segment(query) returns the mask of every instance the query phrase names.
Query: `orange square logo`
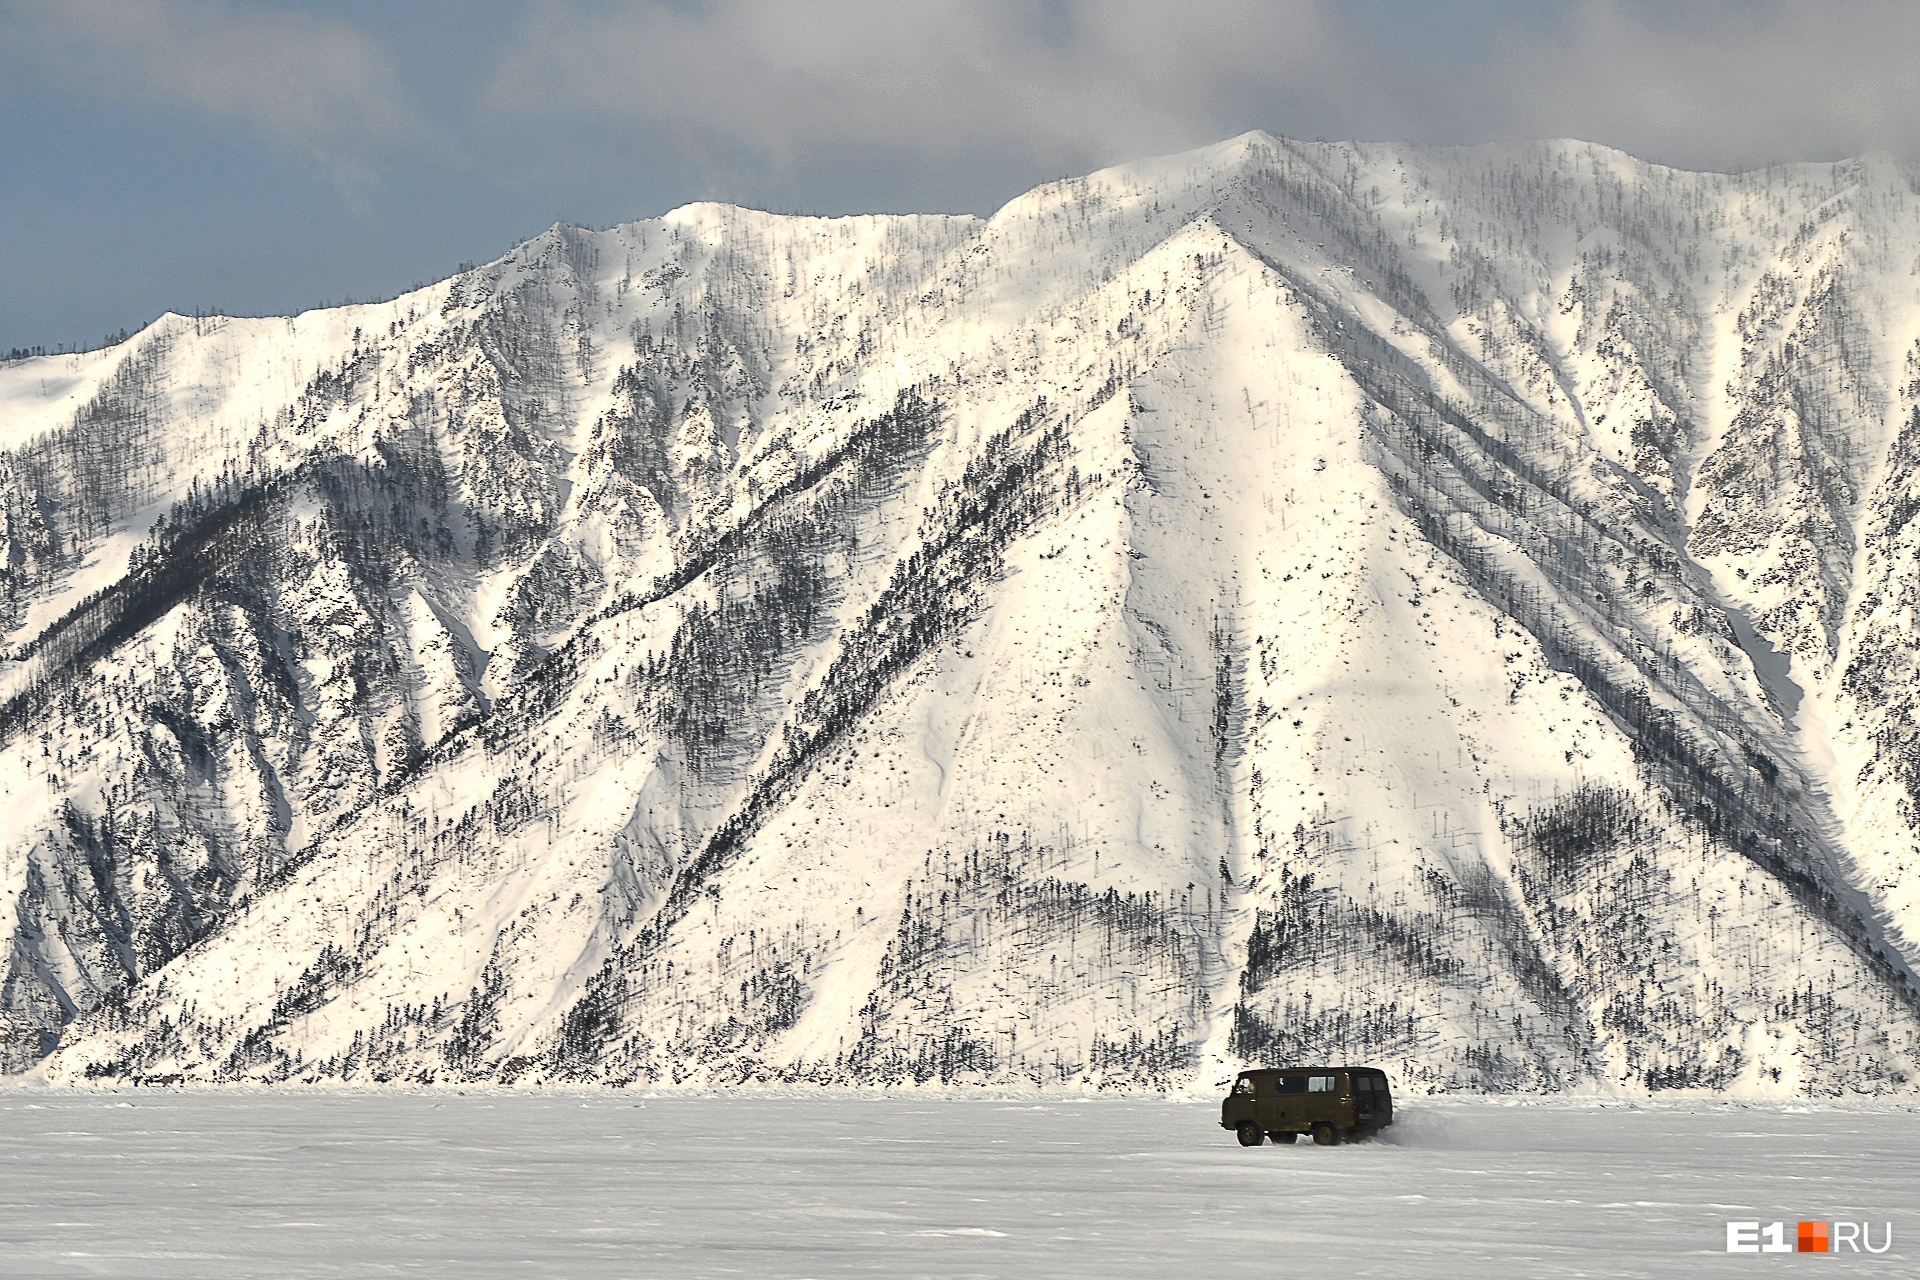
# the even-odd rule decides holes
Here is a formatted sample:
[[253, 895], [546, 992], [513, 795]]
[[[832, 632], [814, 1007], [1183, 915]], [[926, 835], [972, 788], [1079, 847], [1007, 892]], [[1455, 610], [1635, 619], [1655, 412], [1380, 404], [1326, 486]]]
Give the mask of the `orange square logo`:
[[1798, 1223], [1798, 1252], [1804, 1253], [1829, 1252], [1829, 1225], [1824, 1222], [1809, 1222], [1803, 1221]]

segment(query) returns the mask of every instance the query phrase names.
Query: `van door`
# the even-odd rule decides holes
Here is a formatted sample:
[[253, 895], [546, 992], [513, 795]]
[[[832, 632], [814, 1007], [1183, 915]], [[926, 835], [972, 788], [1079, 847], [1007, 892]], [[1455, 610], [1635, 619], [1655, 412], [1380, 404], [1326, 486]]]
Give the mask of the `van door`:
[[1374, 1123], [1382, 1127], [1393, 1123], [1393, 1103], [1388, 1079], [1383, 1073], [1373, 1076], [1373, 1101]]
[[1340, 1114], [1338, 1087], [1339, 1076], [1328, 1073], [1312, 1075], [1306, 1078], [1306, 1111], [1303, 1118], [1310, 1122], [1324, 1122], [1343, 1129], [1347, 1124], [1346, 1118]]
[[1357, 1121], [1361, 1126], [1384, 1127], [1392, 1122], [1392, 1101], [1386, 1077], [1378, 1072], [1356, 1073], [1352, 1078], [1353, 1094]]
[[1270, 1076], [1261, 1082], [1264, 1093], [1260, 1095], [1258, 1106], [1259, 1122], [1262, 1128], [1269, 1132], [1299, 1132], [1305, 1129], [1302, 1105], [1307, 1087], [1307, 1077], [1303, 1075]]
[[1235, 1081], [1222, 1106], [1222, 1124], [1224, 1128], [1237, 1129], [1240, 1124], [1247, 1122], [1257, 1122], [1256, 1107], [1256, 1077], [1243, 1073]]

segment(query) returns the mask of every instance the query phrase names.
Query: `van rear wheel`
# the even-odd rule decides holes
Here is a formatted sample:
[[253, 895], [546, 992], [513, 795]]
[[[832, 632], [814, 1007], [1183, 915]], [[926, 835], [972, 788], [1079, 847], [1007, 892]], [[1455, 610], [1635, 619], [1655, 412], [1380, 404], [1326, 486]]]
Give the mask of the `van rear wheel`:
[[1265, 1133], [1251, 1122], [1243, 1122], [1238, 1126], [1237, 1134], [1240, 1145], [1250, 1147], [1261, 1145], [1265, 1139]]
[[1286, 1131], [1284, 1132], [1274, 1132], [1268, 1135], [1275, 1144], [1292, 1144], [1296, 1142], [1299, 1136], [1297, 1132]]
[[1338, 1134], [1330, 1124], [1323, 1122], [1315, 1125], [1313, 1131], [1313, 1138], [1316, 1145], [1327, 1146], [1336, 1145], [1338, 1141]]

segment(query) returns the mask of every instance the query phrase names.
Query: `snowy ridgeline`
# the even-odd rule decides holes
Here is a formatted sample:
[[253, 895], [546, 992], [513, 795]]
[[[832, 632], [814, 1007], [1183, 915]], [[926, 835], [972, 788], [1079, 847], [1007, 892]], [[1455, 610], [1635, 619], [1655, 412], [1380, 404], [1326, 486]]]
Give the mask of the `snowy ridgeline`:
[[275, 319], [167, 318], [109, 351], [0, 364], [0, 1062], [62, 1080], [963, 1083], [1153, 1089], [1221, 1081], [1243, 1062], [1375, 1062], [1404, 1089], [1703, 1089], [1752, 1093], [1906, 1092], [1920, 1075], [1920, 649], [1920, 527], [1920, 176], [1880, 159], [1724, 176], [1677, 173], [1576, 143], [1445, 152], [1248, 138], [1037, 189], [990, 218], [785, 218], [707, 204], [599, 233], [560, 226], [495, 263], [394, 301]]

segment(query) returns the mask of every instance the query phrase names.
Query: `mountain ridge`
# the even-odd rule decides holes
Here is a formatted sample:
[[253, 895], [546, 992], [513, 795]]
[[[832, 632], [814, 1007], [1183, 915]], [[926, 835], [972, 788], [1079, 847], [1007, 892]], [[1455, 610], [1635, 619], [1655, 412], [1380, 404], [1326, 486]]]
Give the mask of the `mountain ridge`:
[[[1916, 1044], [1913, 777], [1906, 575], [1920, 306], [1903, 264], [1920, 250], [1912, 176], [1871, 160], [1714, 176], [1661, 168], [1581, 143], [1441, 151], [1250, 136], [1035, 189], [992, 215], [799, 219], [704, 204], [597, 232], [557, 226], [497, 261], [394, 301], [247, 323], [185, 318], [136, 338], [61, 424], [37, 378], [96, 369], [99, 353], [0, 367], [6, 590], [8, 802], [22, 818], [0, 870], [15, 922], [0, 997], [9, 1065], [68, 1079], [1021, 1081], [1077, 1087], [1175, 1087], [1266, 1056], [1371, 1056], [1411, 1087], [1809, 1092], [1908, 1089]], [[57, 644], [45, 623], [87, 599]]]

